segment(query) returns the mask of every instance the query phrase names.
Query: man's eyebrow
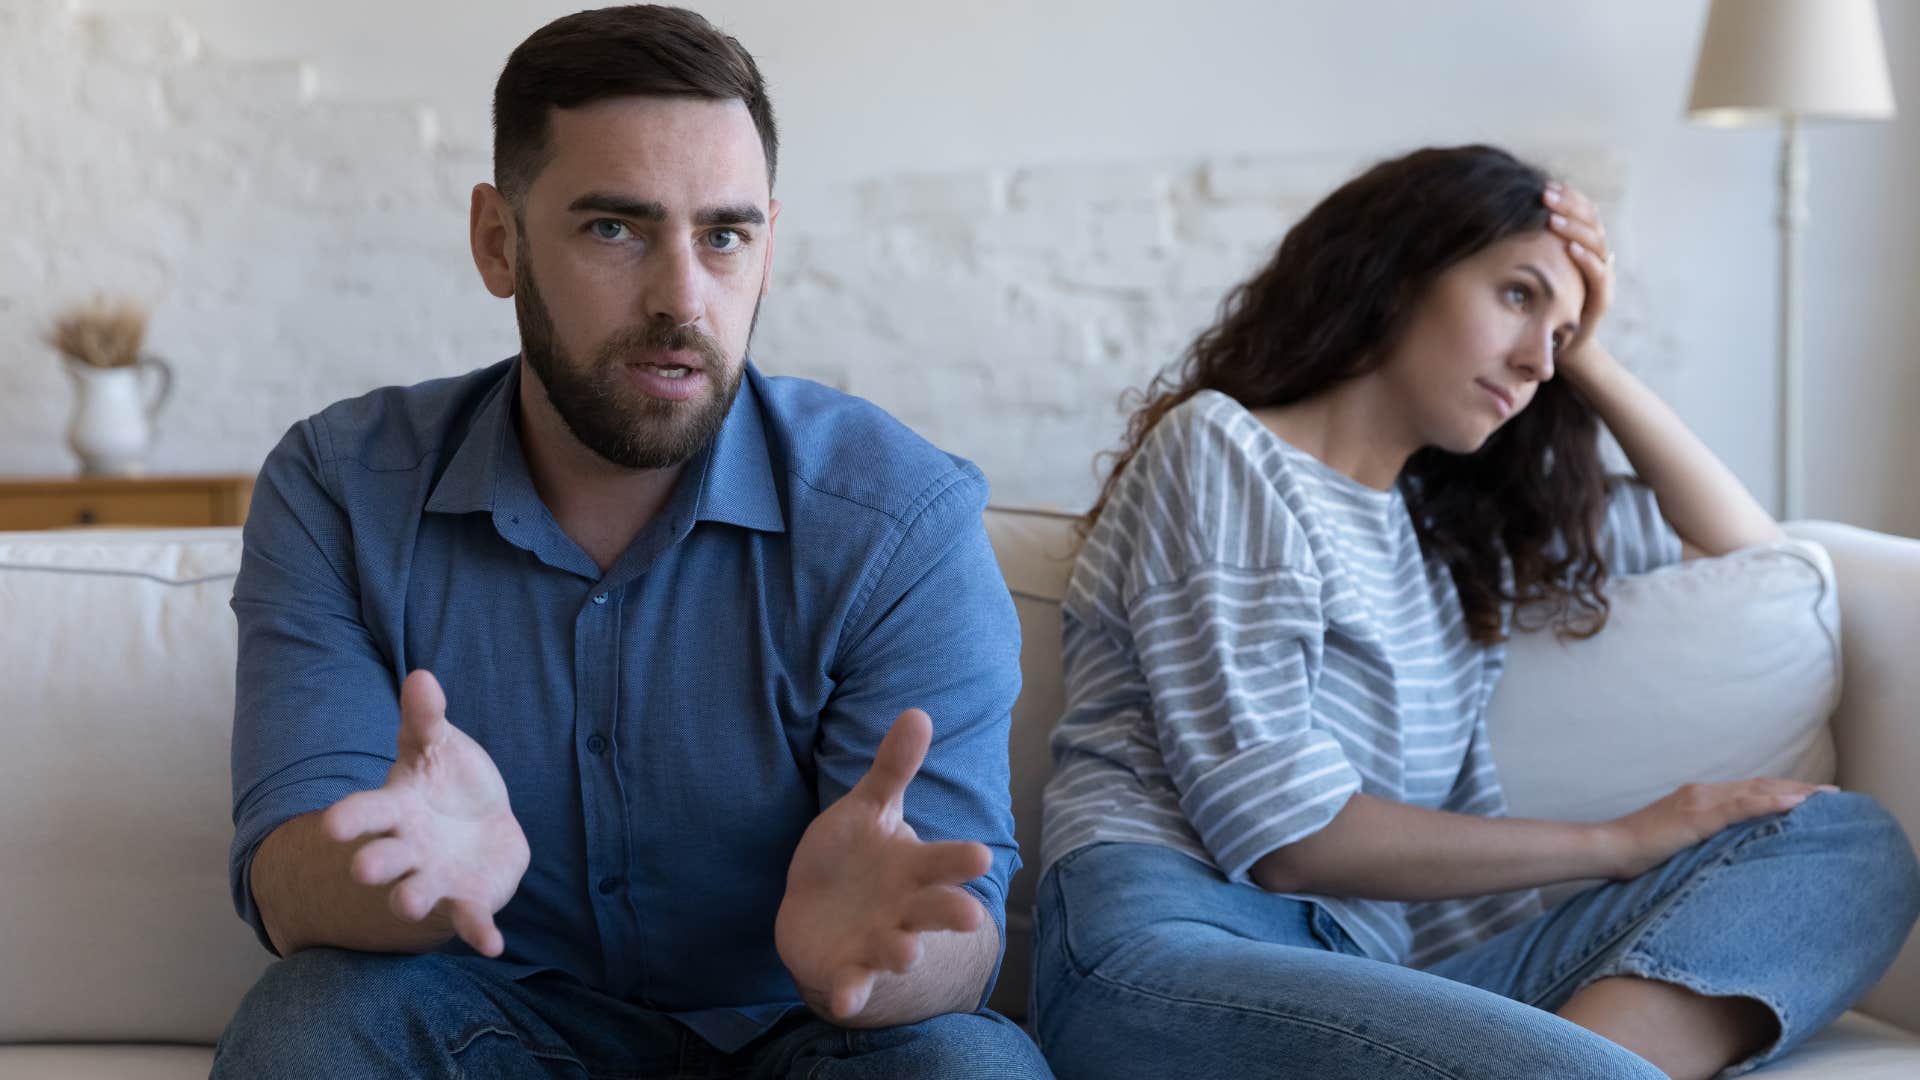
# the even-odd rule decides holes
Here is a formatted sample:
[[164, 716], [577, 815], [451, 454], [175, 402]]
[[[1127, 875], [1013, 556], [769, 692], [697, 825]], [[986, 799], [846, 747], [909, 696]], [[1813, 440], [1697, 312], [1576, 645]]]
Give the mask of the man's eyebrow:
[[[575, 199], [568, 207], [569, 213], [598, 212], [654, 222], [664, 222], [668, 215], [663, 203], [603, 192], [591, 192]], [[703, 227], [745, 225], [763, 225], [766, 220], [764, 212], [751, 202], [705, 208], [694, 214], [694, 224]]]
[[661, 203], [601, 192], [592, 192], [576, 198], [567, 208], [569, 212], [596, 211], [632, 218], [657, 222], [666, 220], [667, 215], [666, 208]]
[[755, 205], [750, 202], [706, 208], [694, 214], [694, 224], [701, 226], [761, 225], [765, 223], [765, 214]]

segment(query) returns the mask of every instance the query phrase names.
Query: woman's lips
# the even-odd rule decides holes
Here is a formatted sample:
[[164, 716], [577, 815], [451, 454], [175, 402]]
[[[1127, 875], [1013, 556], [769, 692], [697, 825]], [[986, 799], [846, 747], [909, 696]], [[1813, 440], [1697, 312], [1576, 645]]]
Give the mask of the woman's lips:
[[1498, 403], [1503, 417], [1510, 416], [1513, 412], [1517, 403], [1514, 395], [1509, 391], [1485, 379], [1477, 379], [1476, 383], [1488, 392]]

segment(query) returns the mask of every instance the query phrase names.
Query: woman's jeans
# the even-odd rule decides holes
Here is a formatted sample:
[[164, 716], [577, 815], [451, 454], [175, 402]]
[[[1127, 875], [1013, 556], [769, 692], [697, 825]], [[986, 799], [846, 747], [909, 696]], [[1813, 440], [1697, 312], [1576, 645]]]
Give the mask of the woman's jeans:
[[1749, 1070], [1784, 1053], [1837, 1017], [1889, 967], [1920, 911], [1920, 869], [1901, 826], [1872, 799], [1853, 793], [1821, 793], [1790, 811], [1735, 825], [1638, 877], [1580, 892], [1538, 917], [1420, 971], [1367, 958], [1319, 906], [1226, 881], [1217, 871], [1171, 849], [1145, 844], [1103, 843], [1073, 851], [1049, 870], [1038, 895], [1033, 1027], [1060, 1080], [1186, 1077], [1299, 1077], [1313, 1080], [1663, 1078], [1651, 1063], [1553, 1013], [1594, 980], [1622, 974], [1673, 983], [1707, 996], [1743, 996], [1764, 1002], [1780, 1023], [1780, 1038], [1726, 1075]]
[[1036, 1047], [1019, 1027], [992, 1012], [941, 1015], [915, 1025], [855, 1031], [825, 1023], [798, 1007], [768, 1032], [736, 1053], [722, 1053], [672, 1018], [599, 993], [558, 971], [542, 971], [518, 980], [503, 974], [496, 962], [473, 956], [375, 954], [315, 947], [272, 965], [248, 994], [217, 1047], [212, 1077], [282, 1080], [392, 1077], [581, 1080], [889, 1080], [906, 1076], [937, 1080], [1048, 1080], [1050, 1074]]

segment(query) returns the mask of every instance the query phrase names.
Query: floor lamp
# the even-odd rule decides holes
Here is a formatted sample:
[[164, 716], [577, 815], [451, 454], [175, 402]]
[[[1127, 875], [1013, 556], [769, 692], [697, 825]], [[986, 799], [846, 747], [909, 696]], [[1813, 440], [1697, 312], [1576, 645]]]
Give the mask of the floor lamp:
[[1895, 110], [1875, 0], [1713, 0], [1695, 71], [1687, 115], [1695, 122], [1724, 126], [1779, 122], [1782, 129], [1779, 188], [1778, 460], [1779, 520], [1802, 517], [1802, 362], [1797, 259], [1799, 240], [1809, 218], [1806, 196], [1809, 172], [1802, 130], [1804, 121], [1887, 119]]

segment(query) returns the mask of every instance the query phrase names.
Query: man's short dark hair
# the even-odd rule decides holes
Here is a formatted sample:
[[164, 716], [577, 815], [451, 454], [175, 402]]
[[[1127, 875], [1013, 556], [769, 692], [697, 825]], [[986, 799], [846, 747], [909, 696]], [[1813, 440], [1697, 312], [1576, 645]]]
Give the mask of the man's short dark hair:
[[701, 15], [685, 9], [655, 5], [627, 5], [580, 12], [554, 20], [531, 35], [512, 52], [495, 87], [494, 106], [494, 183], [515, 205], [550, 158], [548, 144], [550, 109], [575, 107], [606, 98], [625, 96], [667, 96], [744, 101], [762, 142], [771, 187], [776, 164], [777, 134], [771, 105], [757, 63], [736, 39], [719, 31]]

